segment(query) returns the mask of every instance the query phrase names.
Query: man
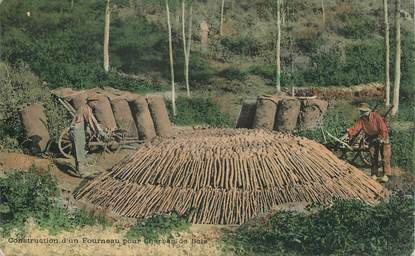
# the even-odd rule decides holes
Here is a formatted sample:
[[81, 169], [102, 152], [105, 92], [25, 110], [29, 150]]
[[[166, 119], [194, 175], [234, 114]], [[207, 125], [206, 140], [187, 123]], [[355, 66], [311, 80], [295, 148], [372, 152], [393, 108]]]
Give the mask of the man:
[[392, 176], [392, 171], [390, 163], [391, 157], [391, 146], [389, 142], [388, 129], [387, 125], [383, 117], [377, 113], [372, 111], [367, 103], [361, 103], [358, 108], [360, 115], [359, 119], [351, 128], [347, 130], [347, 135], [350, 140], [358, 136], [361, 131], [368, 137], [369, 147], [370, 152], [372, 160], [371, 173], [373, 179], [378, 179], [379, 159], [379, 155], [380, 153], [382, 158], [383, 164], [383, 175], [380, 179], [384, 182], [388, 181], [390, 176]]
[[83, 104], [77, 112], [76, 116], [75, 116], [71, 127], [74, 138], [75, 152], [76, 168], [78, 172], [81, 176], [85, 174], [87, 161], [86, 156], [85, 146], [86, 142], [86, 131], [90, 130], [89, 132], [97, 134], [103, 131], [94, 116], [90, 107], [86, 104]]

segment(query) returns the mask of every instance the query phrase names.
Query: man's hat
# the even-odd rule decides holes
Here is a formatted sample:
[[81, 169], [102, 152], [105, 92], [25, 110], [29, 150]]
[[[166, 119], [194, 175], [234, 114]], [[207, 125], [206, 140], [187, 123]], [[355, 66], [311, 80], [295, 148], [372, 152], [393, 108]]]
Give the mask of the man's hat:
[[360, 103], [358, 107], [358, 110], [364, 112], [370, 112], [371, 110], [368, 104], [366, 103]]

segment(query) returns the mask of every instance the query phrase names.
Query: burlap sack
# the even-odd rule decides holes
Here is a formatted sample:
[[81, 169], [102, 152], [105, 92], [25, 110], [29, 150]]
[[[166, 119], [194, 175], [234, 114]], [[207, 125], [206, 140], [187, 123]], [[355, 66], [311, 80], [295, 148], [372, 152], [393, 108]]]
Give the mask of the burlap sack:
[[303, 100], [302, 103], [300, 116], [299, 121], [299, 127], [302, 129], [306, 130], [310, 129], [314, 129], [316, 128], [319, 121], [320, 121], [327, 110], [328, 104], [328, 102], [323, 100], [317, 99], [310, 99], [306, 100]]
[[68, 88], [62, 87], [64, 88], [58, 88], [51, 91], [53, 94], [61, 98], [66, 98], [72, 96], [72, 95], [78, 93], [74, 91], [73, 92], [72, 88]]
[[138, 134], [134, 119], [129, 105], [127, 100], [123, 97], [115, 97], [110, 100], [117, 127], [120, 129], [125, 130], [126, 130], [126, 135], [129, 137], [138, 137]]
[[242, 104], [241, 110], [239, 116], [236, 126], [236, 128], [246, 128], [251, 129], [253, 125], [255, 117], [257, 105], [255, 101], [251, 101], [245, 100]]
[[99, 124], [101, 124], [104, 129], [107, 129], [112, 131], [116, 129], [117, 127], [114, 115], [112, 111], [111, 105], [109, 100], [107, 96], [102, 94], [96, 93], [89, 93], [88, 98], [88, 104], [92, 109], [94, 115]]
[[162, 96], [149, 96], [147, 99], [148, 104], [151, 115], [157, 135], [163, 137], [171, 137], [172, 135], [172, 126], [169, 118], [167, 109], [164, 100]]
[[147, 102], [145, 98], [137, 95], [133, 98], [130, 98], [129, 104], [130, 104], [132, 114], [134, 119], [138, 134], [140, 139], [145, 140], [151, 140], [156, 137], [156, 133], [151, 115], [148, 106]]
[[254, 128], [272, 130], [274, 126], [275, 118], [277, 110], [277, 101], [274, 99], [270, 97], [258, 97], [255, 116], [252, 128]]
[[66, 98], [74, 109], [77, 111], [81, 108], [80, 107], [87, 103], [88, 93], [86, 92], [79, 92], [79, 93], [69, 96]]
[[287, 132], [295, 130], [297, 126], [297, 123], [301, 107], [301, 103], [298, 99], [292, 98], [284, 98], [279, 102], [274, 129], [278, 131], [282, 131]]
[[47, 147], [50, 137], [48, 131], [47, 118], [44, 111], [44, 107], [40, 104], [36, 103], [25, 107], [20, 112], [21, 119], [26, 136], [30, 143], [24, 145], [28, 145], [30, 152], [37, 154], [45, 151]]

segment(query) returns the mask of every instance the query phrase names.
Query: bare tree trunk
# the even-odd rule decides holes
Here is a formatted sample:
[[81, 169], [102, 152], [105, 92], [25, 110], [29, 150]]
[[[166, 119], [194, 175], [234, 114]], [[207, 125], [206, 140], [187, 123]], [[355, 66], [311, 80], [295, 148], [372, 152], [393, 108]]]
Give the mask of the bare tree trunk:
[[281, 34], [281, 26], [280, 13], [281, 11], [280, 0], [277, 0], [277, 33], [276, 52], [276, 88], [278, 93], [281, 92], [281, 86], [280, 82], [281, 74], [280, 58], [280, 54]]
[[184, 73], [186, 85], [187, 92], [187, 96], [191, 97], [190, 96], [190, 93], [188, 85], [187, 74], [187, 48], [185, 26], [185, 0], [182, 0], [182, 38], [183, 44], [184, 62]]
[[400, 16], [401, 4], [401, 0], [396, 0], [395, 21], [396, 37], [396, 41], [395, 66], [394, 85], [393, 104], [393, 108], [391, 112], [391, 116], [396, 117], [396, 116], [398, 112], [399, 105], [400, 83], [401, 69], [400, 71], [401, 61], [401, 45], [400, 24]]
[[192, 8], [192, 4], [190, 4], [189, 16], [188, 27], [188, 38], [187, 47], [186, 51], [187, 51], [185, 62], [185, 77], [186, 83], [187, 95], [188, 97], [192, 96], [190, 94], [189, 75], [189, 69], [190, 57], [192, 38]]
[[321, 0], [322, 17], [322, 22], [324, 27], [326, 22], [325, 11], [324, 0]]
[[384, 14], [385, 38], [384, 36], [385, 44], [385, 85], [386, 97], [385, 102], [386, 106], [390, 106], [390, 67], [389, 62], [390, 56], [389, 35], [389, 27], [388, 6], [388, 0], [383, 0]]
[[173, 115], [176, 116], [176, 109], [175, 94], [175, 90], [174, 71], [173, 52], [172, 41], [172, 32], [170, 18], [170, 12], [168, 0], [165, 1], [166, 7], [166, 11], [168, 28], [169, 42], [169, 51], [170, 63], [171, 79], [172, 93], [171, 91]]
[[222, 0], [221, 8], [220, 23], [220, 35], [222, 38], [223, 34], [223, 28], [224, 12], [224, 6], [225, 0]]
[[109, 46], [110, 26], [110, 11], [111, 13], [110, 6], [110, 0], [107, 0], [106, 10], [105, 15], [105, 19], [104, 38], [104, 50], [103, 54], [104, 60], [104, 68], [105, 72], [108, 72], [109, 70]]
[[71, 0], [71, 8], [70, 6], [71, 10], [72, 10], [74, 6], [74, 0]]

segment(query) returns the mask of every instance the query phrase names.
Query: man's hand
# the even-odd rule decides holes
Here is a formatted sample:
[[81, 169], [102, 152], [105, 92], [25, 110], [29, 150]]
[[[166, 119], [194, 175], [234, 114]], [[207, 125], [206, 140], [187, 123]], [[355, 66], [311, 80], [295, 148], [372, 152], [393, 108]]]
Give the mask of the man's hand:
[[345, 142], [348, 143], [349, 141], [349, 137], [347, 133], [345, 133], [340, 139], [340, 140]]
[[387, 144], [388, 142], [379, 137], [376, 139], [377, 141], [378, 142], [381, 144]]

